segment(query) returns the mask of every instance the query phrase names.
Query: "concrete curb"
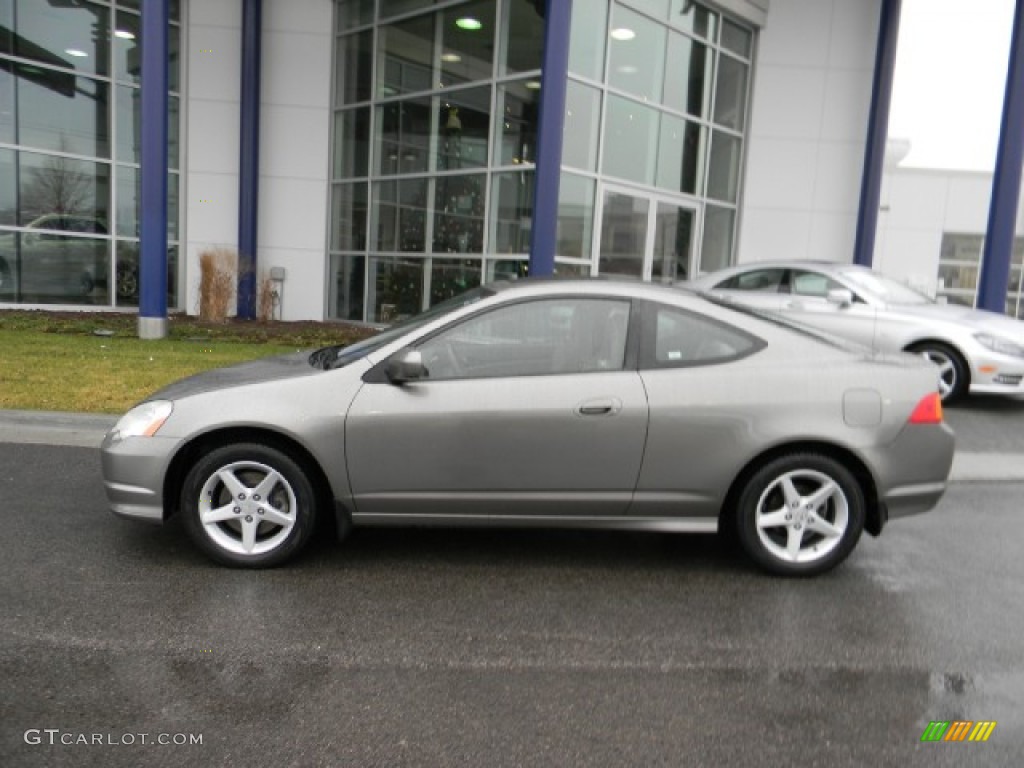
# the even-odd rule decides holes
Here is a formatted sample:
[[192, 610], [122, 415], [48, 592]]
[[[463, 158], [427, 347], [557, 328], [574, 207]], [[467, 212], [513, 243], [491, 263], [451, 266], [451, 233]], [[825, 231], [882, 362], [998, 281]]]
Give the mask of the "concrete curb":
[[[118, 416], [111, 415], [58, 412], [7, 410], [0, 409], [0, 442], [20, 444], [33, 444], [95, 448], [99, 446], [105, 433], [116, 423]], [[982, 482], [1013, 482], [1024, 481], [1024, 452], [1014, 453], [968, 451], [957, 450], [949, 480], [955, 483]]]

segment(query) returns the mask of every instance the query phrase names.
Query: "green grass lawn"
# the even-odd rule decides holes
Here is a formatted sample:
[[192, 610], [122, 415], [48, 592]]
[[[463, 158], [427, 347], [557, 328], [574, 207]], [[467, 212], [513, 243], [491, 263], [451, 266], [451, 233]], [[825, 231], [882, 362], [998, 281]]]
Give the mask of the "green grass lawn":
[[[169, 339], [148, 342], [134, 338], [137, 318], [131, 315], [5, 311], [0, 312], [0, 408], [109, 413], [121, 413], [156, 389], [179, 378], [204, 370], [263, 357], [336, 343], [350, 343], [371, 333], [364, 328], [326, 323], [263, 323], [235, 321], [219, 325], [201, 324], [193, 318], [171, 318]], [[93, 335], [98, 331], [115, 335], [107, 336]]]

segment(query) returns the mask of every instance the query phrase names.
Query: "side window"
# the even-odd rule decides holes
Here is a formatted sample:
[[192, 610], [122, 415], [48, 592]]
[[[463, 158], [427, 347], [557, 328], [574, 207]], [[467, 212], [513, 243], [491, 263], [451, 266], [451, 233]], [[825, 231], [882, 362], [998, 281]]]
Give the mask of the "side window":
[[690, 366], [724, 362], [746, 356], [760, 349], [764, 345], [759, 339], [725, 324], [672, 306], [656, 304], [650, 305], [646, 314], [641, 356], [641, 366], [648, 369]]
[[794, 270], [791, 277], [792, 291], [797, 296], [826, 298], [828, 291], [843, 288], [840, 284], [822, 273], [799, 270]]
[[577, 298], [569, 297], [528, 301], [498, 308], [476, 316], [427, 340], [419, 346], [430, 380], [549, 375], [621, 370], [624, 364], [630, 305], [629, 300]]
[[785, 269], [772, 268], [749, 271], [738, 274], [717, 285], [715, 289], [728, 290], [756, 291], [773, 293], [785, 291], [783, 280]]

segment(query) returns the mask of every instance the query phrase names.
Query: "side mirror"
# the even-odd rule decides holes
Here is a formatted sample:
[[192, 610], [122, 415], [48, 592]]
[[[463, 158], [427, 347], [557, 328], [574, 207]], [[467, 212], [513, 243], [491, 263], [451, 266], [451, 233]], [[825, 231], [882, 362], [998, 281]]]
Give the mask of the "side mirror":
[[832, 289], [827, 292], [827, 301], [842, 308], [852, 305], [853, 301], [853, 295], [851, 291], [846, 289]]
[[391, 383], [399, 385], [407, 382], [416, 381], [427, 378], [428, 372], [423, 362], [421, 351], [405, 348], [394, 355], [387, 361], [384, 372]]

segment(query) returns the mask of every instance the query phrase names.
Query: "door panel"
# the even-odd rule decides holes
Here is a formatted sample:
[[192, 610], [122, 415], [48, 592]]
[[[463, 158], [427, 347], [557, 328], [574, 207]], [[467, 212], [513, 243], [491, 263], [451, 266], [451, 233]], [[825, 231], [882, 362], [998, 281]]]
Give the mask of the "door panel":
[[346, 453], [357, 514], [493, 515], [623, 515], [627, 510], [638, 478], [648, 421], [647, 397], [637, 371], [419, 382], [405, 385], [367, 384], [355, 398], [346, 421]]
[[599, 274], [622, 275], [640, 278], [644, 277], [644, 262], [646, 247], [650, 201], [646, 198], [605, 190], [602, 214], [599, 266]]

